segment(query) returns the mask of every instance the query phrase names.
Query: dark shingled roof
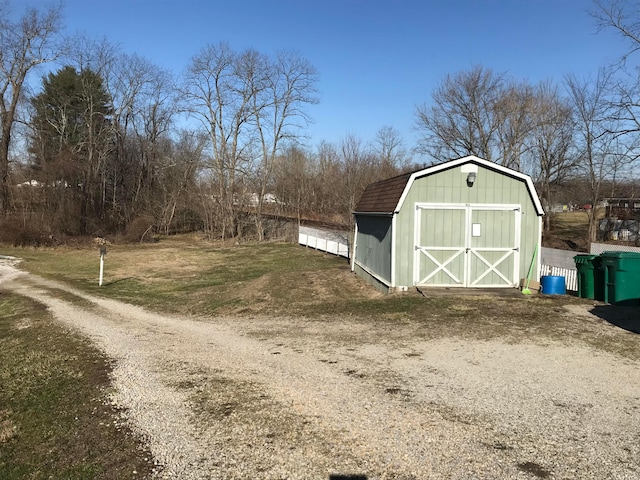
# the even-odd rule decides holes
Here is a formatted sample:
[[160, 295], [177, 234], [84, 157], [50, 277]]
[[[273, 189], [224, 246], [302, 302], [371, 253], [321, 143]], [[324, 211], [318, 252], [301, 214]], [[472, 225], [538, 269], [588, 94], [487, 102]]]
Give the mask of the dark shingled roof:
[[356, 207], [355, 212], [388, 214], [392, 215], [411, 176], [414, 172], [409, 172], [404, 174], [374, 183], [368, 185], [362, 195]]

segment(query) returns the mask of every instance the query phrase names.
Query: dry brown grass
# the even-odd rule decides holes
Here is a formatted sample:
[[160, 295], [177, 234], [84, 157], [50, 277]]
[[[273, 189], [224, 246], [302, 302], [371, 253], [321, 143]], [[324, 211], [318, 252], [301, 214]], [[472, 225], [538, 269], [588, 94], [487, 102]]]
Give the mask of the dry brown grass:
[[[606, 335], [595, 334], [608, 326], [625, 328], [608, 309], [593, 308], [593, 302], [569, 296], [525, 296], [516, 291], [465, 291], [452, 289], [443, 293], [427, 289], [424, 296], [414, 293], [384, 296], [351, 272], [346, 260], [295, 245], [279, 243], [233, 245], [209, 243], [195, 236], [172, 237], [155, 244], [110, 245], [106, 260], [105, 286], [97, 287], [98, 249], [76, 249], [68, 248], [14, 251], [14, 255], [25, 257], [24, 267], [37, 273], [59, 279], [92, 293], [122, 300], [165, 312], [203, 316], [233, 315], [240, 322], [257, 316], [270, 328], [278, 328], [277, 317], [294, 316], [310, 324], [315, 323], [329, 331], [335, 331], [344, 317], [363, 323], [363, 331], [393, 339], [402, 328], [424, 339], [446, 336], [461, 336], [480, 339], [503, 338], [515, 343], [527, 336], [600, 344], [605, 350], [632, 352], [634, 346], [623, 338], [610, 341]], [[586, 315], [576, 315], [578, 309]]]

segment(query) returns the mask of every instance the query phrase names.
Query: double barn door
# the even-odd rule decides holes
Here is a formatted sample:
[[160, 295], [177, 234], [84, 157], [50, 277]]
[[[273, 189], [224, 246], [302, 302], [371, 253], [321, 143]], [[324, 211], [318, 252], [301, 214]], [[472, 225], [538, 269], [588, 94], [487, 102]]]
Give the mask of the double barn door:
[[416, 204], [414, 239], [414, 284], [419, 286], [502, 287], [516, 287], [519, 279], [521, 207], [516, 205], [452, 204]]

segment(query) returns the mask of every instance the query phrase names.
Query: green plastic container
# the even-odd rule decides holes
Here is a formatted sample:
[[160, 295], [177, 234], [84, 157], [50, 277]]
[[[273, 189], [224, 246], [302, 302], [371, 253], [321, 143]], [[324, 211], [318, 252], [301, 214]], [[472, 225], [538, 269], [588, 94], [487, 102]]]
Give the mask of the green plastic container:
[[594, 272], [595, 268], [593, 262], [594, 259], [598, 257], [597, 255], [575, 255], [574, 260], [577, 271], [578, 289], [577, 294], [581, 298], [595, 299], [595, 283]]
[[601, 256], [584, 254], [575, 256], [574, 261], [576, 265], [578, 285], [578, 296], [582, 298], [593, 299], [603, 301], [605, 300], [605, 291], [604, 273]]
[[604, 271], [605, 289], [605, 296], [604, 301], [617, 305], [640, 305], [640, 253], [632, 252], [607, 251], [600, 255]]

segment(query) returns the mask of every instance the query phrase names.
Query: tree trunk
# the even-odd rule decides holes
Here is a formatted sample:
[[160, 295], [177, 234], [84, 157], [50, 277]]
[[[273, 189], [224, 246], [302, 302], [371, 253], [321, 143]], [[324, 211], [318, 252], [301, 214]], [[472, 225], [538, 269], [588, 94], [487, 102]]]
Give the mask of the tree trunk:
[[3, 128], [2, 136], [0, 140], [0, 215], [8, 212], [10, 205], [9, 180], [9, 159], [8, 161], [10, 138], [10, 133], [7, 128]]

